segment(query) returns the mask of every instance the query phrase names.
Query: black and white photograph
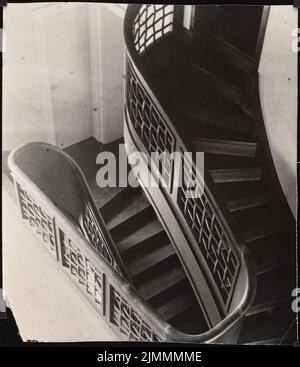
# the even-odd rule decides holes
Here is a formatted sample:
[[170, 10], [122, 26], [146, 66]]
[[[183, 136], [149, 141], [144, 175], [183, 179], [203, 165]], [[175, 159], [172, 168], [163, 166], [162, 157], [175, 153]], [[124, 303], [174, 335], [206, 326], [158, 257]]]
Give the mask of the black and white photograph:
[[8, 3], [3, 9], [2, 76], [2, 257], [3, 284], [0, 296], [0, 310], [3, 318], [10, 316], [15, 324], [17, 338], [23, 342], [154, 342], [233, 345], [292, 345], [298, 340], [297, 319], [300, 306], [300, 291], [297, 287], [297, 258], [296, 227], [297, 205], [298, 11], [291, 5], [192, 5], [67, 2]]

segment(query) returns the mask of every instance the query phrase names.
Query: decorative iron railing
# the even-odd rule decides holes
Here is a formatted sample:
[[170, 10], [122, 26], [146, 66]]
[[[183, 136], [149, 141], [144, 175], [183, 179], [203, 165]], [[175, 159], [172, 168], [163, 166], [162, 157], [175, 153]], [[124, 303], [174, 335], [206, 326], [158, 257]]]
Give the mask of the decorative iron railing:
[[[77, 164], [68, 156], [57, 148], [45, 143], [31, 143], [15, 149], [9, 156], [9, 165], [14, 181], [16, 194], [23, 223], [32, 230], [44, 249], [63, 271], [65, 275], [90, 304], [101, 318], [121, 340], [141, 341], [196, 342], [221, 342], [223, 338], [227, 338], [230, 331], [231, 320], [225, 319], [214, 329], [199, 335], [187, 335], [175, 329], [159, 317], [153, 310], [137, 293], [122, 271], [122, 264], [115, 266], [118, 260], [114, 255], [105, 227], [100, 217], [88, 220], [75, 218], [76, 210], [82, 207], [82, 202], [87, 202], [93, 207], [92, 199], [89, 195], [84, 178]], [[92, 234], [90, 242], [80, 221], [84, 223]], [[75, 192], [75, 187], [82, 192], [80, 198]], [[237, 313], [233, 316], [237, 321], [242, 315]], [[64, 193], [64, 183], [68, 186], [69, 191]], [[46, 170], [41, 169], [41, 162], [45, 163]], [[106, 248], [103, 252], [103, 243]]]
[[[175, 243], [178, 252], [185, 251], [187, 246], [191, 248], [191, 255], [197, 258], [209, 285], [212, 294], [223, 320], [229, 315], [240, 314], [242, 309], [247, 310], [255, 293], [255, 277], [251, 260], [248, 256], [244, 243], [236, 229], [229, 212], [218, 198], [214, 184], [210, 178], [209, 173], [205, 171], [205, 178], [204, 191], [199, 189], [204, 181], [193, 160], [187, 162], [182, 153], [181, 164], [185, 169], [183, 174], [187, 183], [196, 181], [195, 194], [191, 199], [184, 186], [179, 185], [177, 190], [173, 187], [179, 181], [178, 171], [174, 170], [174, 162], [160, 162], [157, 172], [157, 179], [161, 180], [164, 174], [167, 178], [168, 187], [162, 187], [161, 189], [180, 226], [185, 232], [188, 239], [186, 243]], [[175, 117], [169, 117], [156, 96], [156, 91], [151, 86], [151, 80], [147, 80], [147, 72], [143, 63], [147, 58], [147, 46], [141, 51], [137, 45], [138, 35], [148, 33], [144, 30], [139, 30], [141, 16], [146, 10], [145, 6], [135, 5], [130, 5], [127, 10], [125, 22], [125, 37], [127, 49], [127, 71], [125, 123], [133, 141], [137, 148], [150, 154], [155, 151], [173, 153], [190, 151], [172, 122]], [[163, 37], [174, 36], [174, 32], [179, 32], [180, 28], [178, 24], [156, 38], [152, 38], [151, 47]], [[240, 299], [233, 299], [237, 284], [241, 278], [246, 279], [243, 293], [239, 295]], [[147, 19], [156, 20], [156, 9], [147, 7]], [[172, 8], [172, 14], [180, 18], [180, 7], [176, 6]], [[164, 14], [169, 14], [168, 10], [161, 10], [168, 5], [161, 5], [159, 9]], [[156, 202], [157, 212], [163, 212], [160, 208], [160, 203]], [[198, 294], [201, 301], [201, 285], [199, 285]], [[186, 268], [189, 272], [189, 265], [187, 260]], [[192, 269], [189, 277], [193, 280]], [[160, 23], [161, 27], [168, 21]], [[147, 29], [151, 29], [150, 21]], [[156, 25], [156, 32], [160, 29]]]
[[206, 261], [209, 270], [220, 293], [226, 309], [230, 308], [229, 307], [240, 268], [240, 260], [236, 250], [230, 240], [209, 200], [208, 196], [204, 193], [203, 195], [199, 194], [200, 190], [197, 184], [195, 198], [189, 198], [184, 187], [178, 189], [177, 203], [182, 213], [192, 232], [202, 254]]
[[174, 9], [174, 5], [163, 5], [145, 4], [141, 5], [135, 16], [133, 23], [133, 35], [134, 45], [136, 50], [138, 54], [142, 54], [149, 46], [159, 39], [168, 34], [172, 31], [173, 27]]
[[166, 184], [166, 187], [171, 187], [172, 170], [173, 166], [171, 159], [170, 160], [171, 154], [175, 149], [175, 136], [171, 131], [157, 108], [149, 96], [145, 88], [141, 84], [129, 60], [128, 64], [127, 75], [127, 108], [130, 118], [139, 137], [143, 143], [149, 155], [151, 152], [164, 153], [169, 153], [162, 156], [162, 160], [159, 161], [160, 165], [159, 168], [160, 174]]

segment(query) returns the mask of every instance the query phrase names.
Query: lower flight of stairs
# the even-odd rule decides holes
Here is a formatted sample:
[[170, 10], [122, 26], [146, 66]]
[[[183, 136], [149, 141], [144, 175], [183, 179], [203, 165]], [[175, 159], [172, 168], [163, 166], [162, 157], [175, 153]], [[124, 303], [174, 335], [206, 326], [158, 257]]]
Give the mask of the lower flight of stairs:
[[[96, 173], [98, 168], [95, 163], [95, 158], [101, 149], [100, 144], [93, 139], [90, 139], [65, 149], [80, 165], [86, 177], [95, 201], [119, 250], [128, 272], [138, 292], [162, 318], [176, 328], [189, 334], [203, 333], [208, 328], [189, 282], [172, 245], [153, 209], [140, 187], [136, 188], [127, 187], [99, 188], [96, 184]], [[243, 233], [255, 261], [257, 272], [257, 293], [254, 301], [246, 316], [240, 334], [239, 343], [264, 344], [277, 344], [286, 342], [284, 337], [294, 323], [295, 316], [291, 311], [291, 290], [294, 286], [294, 229], [288, 227], [272, 207], [271, 195], [266, 184], [241, 170], [224, 168], [225, 161], [235, 164], [234, 155], [227, 161], [224, 156], [220, 156], [218, 162], [211, 165], [214, 178], [227, 204]], [[288, 341], [293, 340], [294, 332], [293, 330]], [[110, 150], [117, 152], [117, 144]]]
[[[96, 166], [95, 159], [100, 150], [100, 144], [92, 139], [88, 140], [67, 148], [66, 152], [72, 156], [81, 167], [86, 177], [94, 199], [123, 260], [129, 276], [132, 280], [137, 291], [144, 300], [151, 305], [159, 315], [177, 329], [189, 334], [198, 334], [207, 330], [207, 325], [193, 291], [172, 244], [156, 215], [154, 210], [140, 188], [122, 187], [111, 187], [99, 188], [96, 184], [96, 173], [100, 166]], [[118, 153], [118, 143], [109, 148], [114, 153]]]

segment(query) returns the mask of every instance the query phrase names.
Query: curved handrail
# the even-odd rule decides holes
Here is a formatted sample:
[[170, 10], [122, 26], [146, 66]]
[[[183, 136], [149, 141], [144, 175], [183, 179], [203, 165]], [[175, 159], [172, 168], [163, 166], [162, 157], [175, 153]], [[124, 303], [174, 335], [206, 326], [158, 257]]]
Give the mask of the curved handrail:
[[17, 147], [9, 156], [8, 164], [13, 172], [18, 172], [19, 177], [21, 173], [21, 169], [35, 187], [44, 193], [52, 203], [62, 211], [91, 243], [102, 256], [121, 274], [127, 279], [130, 279], [119, 253], [109, 233], [106, 228], [104, 220], [97, 209], [85, 178], [80, 168], [77, 164], [71, 157], [55, 146], [45, 143], [35, 142]]
[[[254, 298], [256, 290], [256, 279], [253, 262], [245, 244], [238, 231], [230, 213], [219, 196], [215, 186], [208, 172], [205, 172], [205, 192], [212, 208], [218, 217], [222, 226], [231, 242], [236, 250], [239, 258], [244, 263], [248, 279], [248, 283], [243, 296], [240, 302], [233, 312], [228, 313], [223, 320], [209, 331], [214, 335], [217, 329], [220, 332], [224, 323], [228, 325], [232, 325], [244, 314], [251, 304]], [[185, 151], [190, 151], [188, 143], [183, 141], [180, 133], [171, 121], [177, 117], [171, 116], [169, 112], [164, 108], [162, 103], [156, 95], [155, 89], [151, 84], [151, 80], [146, 80], [145, 77], [147, 74], [143, 65], [143, 60], [146, 56], [146, 48], [142, 52], [138, 53], [134, 42], [133, 29], [133, 25], [138, 12], [142, 5], [129, 5], [126, 12], [124, 26], [125, 42], [127, 50], [128, 65], [128, 70], [132, 67], [137, 76], [138, 80], [147, 92], [148, 96], [153, 102], [164, 120], [168, 128], [176, 138], [176, 151], [180, 150]], [[192, 164], [196, 173], [196, 177], [200, 180], [202, 179], [193, 161]], [[166, 199], [170, 202], [168, 193], [165, 193]], [[128, 116], [128, 105], [126, 108], [126, 116]], [[150, 43], [149, 47], [153, 46]], [[174, 206], [174, 203], [169, 204]]]
[[[30, 176], [30, 172], [25, 172], [22, 167], [22, 163], [18, 158], [23, 157], [27, 147], [42, 147], [60, 153], [72, 166], [76, 177], [85, 182], [84, 176], [76, 163], [66, 154], [57, 148], [45, 143], [28, 143], [17, 148], [9, 154], [8, 163], [13, 176], [23, 220], [22, 201], [21, 195], [31, 199], [32, 210], [52, 221], [53, 226], [51, 228], [57, 253], [55, 259], [66, 274], [101, 317], [121, 337], [125, 337], [140, 341], [164, 341], [206, 343], [218, 341], [246, 311], [243, 304], [237, 312], [233, 313], [220, 322], [215, 328], [199, 335], [189, 335], [177, 330], [160, 318], [138, 294], [129, 282], [97, 251], [78, 229], [75, 222], [70, 213], [54, 203], [44, 190], [45, 186], [40, 187]], [[96, 290], [88, 287], [96, 287], [95, 282], [89, 285], [89, 276], [80, 280], [80, 271], [72, 268], [71, 264], [75, 257], [78, 267], [86, 267], [81, 273], [88, 274], [88, 269], [93, 271], [93, 278], [97, 274], [100, 278], [98, 290], [102, 297], [96, 297]], [[122, 299], [125, 312], [122, 319], [128, 322], [129, 330], [125, 328], [123, 324], [118, 323], [107, 309], [111, 310], [117, 307], [117, 312], [121, 312], [115, 295]], [[34, 227], [41, 240], [41, 222], [36, 219], [29, 225]], [[130, 330], [131, 325], [140, 321], [140, 333]], [[43, 167], [37, 166], [37, 170], [45, 179]], [[66, 246], [71, 246], [72, 253], [67, 253]], [[125, 320], [125, 317], [132, 317], [134, 313], [134, 320]], [[49, 231], [49, 223], [45, 223], [46, 227], [45, 231]]]

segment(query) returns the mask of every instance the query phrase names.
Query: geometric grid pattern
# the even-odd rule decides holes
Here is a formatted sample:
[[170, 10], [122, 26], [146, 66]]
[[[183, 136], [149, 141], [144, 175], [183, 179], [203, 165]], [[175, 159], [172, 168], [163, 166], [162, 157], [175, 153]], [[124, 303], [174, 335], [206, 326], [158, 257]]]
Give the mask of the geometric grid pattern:
[[62, 265], [69, 270], [70, 273], [80, 285], [84, 291], [91, 299], [97, 306], [102, 315], [103, 307], [103, 273], [98, 270], [95, 266], [85, 255], [81, 253], [80, 249], [73, 243], [61, 229], [59, 229], [59, 240], [61, 251], [62, 261]]
[[133, 23], [133, 35], [134, 45], [137, 52], [139, 54], [143, 53], [147, 48], [157, 40], [164, 36], [172, 31], [173, 21], [174, 5], [147, 5], [145, 4], [140, 7], [139, 11], [136, 16]]
[[150, 98], [148, 94], [139, 81], [133, 70], [131, 63], [128, 63], [127, 88], [127, 108], [131, 121], [136, 132], [150, 155], [154, 153], [159, 155], [158, 166], [161, 177], [169, 188], [171, 184], [172, 172], [173, 167], [171, 154], [174, 150], [175, 146], [175, 138], [155, 105]]
[[18, 182], [16, 182], [17, 191], [22, 217], [23, 219], [27, 220], [31, 228], [34, 229], [39, 238], [41, 238], [44, 244], [46, 244], [51, 253], [57, 258], [56, 240], [55, 233], [55, 223], [54, 218], [47, 214], [47, 212], [40, 206], [36, 202], [28, 192], [24, 190]]
[[[192, 169], [187, 169], [184, 174], [185, 176], [185, 184], [178, 189], [177, 203], [198, 244], [200, 250], [206, 261], [208, 267], [223, 300], [225, 309], [227, 309], [231, 299], [240, 266], [239, 259], [234, 248], [231, 244], [222, 227], [217, 216], [210, 203], [205, 192], [196, 181], [196, 176]], [[189, 186], [189, 182], [194, 182], [193, 189], [194, 190], [192, 198], [189, 194], [188, 190]], [[188, 166], [187, 161], [183, 159], [183, 169]]]
[[[20, 185], [14, 176], [19, 201], [19, 205], [22, 217], [38, 235], [42, 243], [47, 243], [55, 256], [55, 260], [69, 273], [73, 282], [79, 286], [84, 294], [93, 305], [95, 305], [100, 315], [112, 325], [121, 333], [127, 335], [128, 340], [145, 341], [159, 341], [159, 338], [151, 327], [143, 321], [143, 313], [132, 303], [130, 307], [130, 298], [126, 301], [126, 295], [121, 297], [121, 291], [126, 293], [126, 289], [120, 288], [120, 293], [114, 289], [111, 283], [109, 274], [104, 273], [99, 266], [96, 267], [95, 263], [89, 259], [88, 255], [76, 244], [71, 235], [67, 235], [59, 225], [57, 231], [58, 237], [56, 242], [55, 216], [49, 215]], [[108, 261], [113, 262], [113, 257], [99, 237], [101, 234], [95, 220], [91, 209], [87, 206], [85, 210], [85, 215], [83, 219], [83, 226], [85, 231], [85, 235], [89, 234], [90, 242]], [[57, 223], [61, 222], [65, 214], [62, 213]], [[109, 308], [111, 312], [106, 312], [106, 301]], [[56, 255], [59, 249], [60, 256]]]
[[114, 324], [123, 335], [126, 335], [126, 339], [130, 341], [157, 342], [161, 340], [155, 333], [151, 327], [144, 322], [142, 315], [132, 308], [128, 303], [112, 285], [110, 291], [111, 317], [110, 321]]
[[118, 266], [117, 265], [113, 255], [109, 247], [105, 241], [105, 236], [102, 232], [97, 220], [96, 220], [90, 207], [88, 203], [86, 203], [82, 217], [84, 233], [87, 237], [87, 239], [93, 246], [108, 262], [118, 273], [122, 274]]

